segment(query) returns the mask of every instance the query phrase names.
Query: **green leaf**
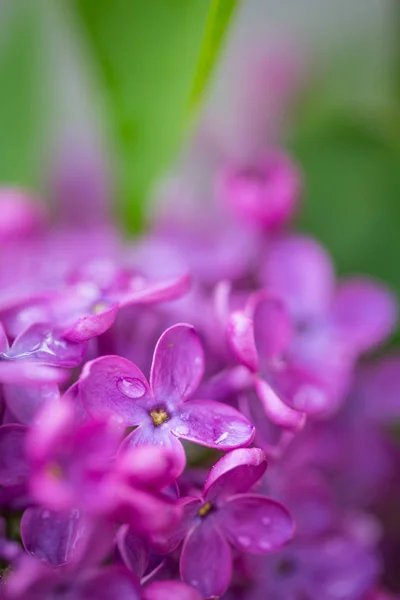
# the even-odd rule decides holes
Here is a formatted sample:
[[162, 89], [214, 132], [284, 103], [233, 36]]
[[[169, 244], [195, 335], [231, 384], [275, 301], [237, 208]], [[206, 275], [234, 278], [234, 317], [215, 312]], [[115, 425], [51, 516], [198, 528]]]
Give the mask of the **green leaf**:
[[100, 2], [96, 0], [73, 0], [85, 25], [95, 58], [98, 64], [109, 101], [109, 119], [115, 139], [117, 178], [120, 184], [120, 211], [127, 229], [132, 230], [139, 227], [143, 219], [145, 203], [150, 187], [169, 165], [182, 139], [188, 99], [210, 5], [209, 0], [159, 0], [155, 2], [139, 0], [114, 0], [110, 2]]
[[41, 105], [40, 88], [38, 84], [39, 62], [37, 39], [37, 22], [35, 9], [17, 1], [4, 8], [5, 13], [12, 9], [12, 13], [1, 16], [8, 17], [5, 23], [1, 22], [0, 51], [0, 182], [6, 183], [28, 186], [34, 185], [37, 179], [38, 163], [38, 150], [40, 146]]
[[189, 108], [190, 112], [197, 106], [200, 101], [206, 87], [216, 60], [228, 26], [237, 4], [237, 0], [211, 0], [211, 4], [198, 63], [189, 100]]
[[316, 126], [303, 132], [293, 141], [292, 148], [304, 171], [305, 190], [303, 207], [298, 221], [302, 229], [318, 237], [331, 250], [339, 273], [364, 273], [378, 278], [389, 284], [400, 296], [400, 271], [396, 258], [400, 253], [399, 225], [400, 221], [400, 149], [378, 125], [363, 120], [359, 114], [332, 114]]

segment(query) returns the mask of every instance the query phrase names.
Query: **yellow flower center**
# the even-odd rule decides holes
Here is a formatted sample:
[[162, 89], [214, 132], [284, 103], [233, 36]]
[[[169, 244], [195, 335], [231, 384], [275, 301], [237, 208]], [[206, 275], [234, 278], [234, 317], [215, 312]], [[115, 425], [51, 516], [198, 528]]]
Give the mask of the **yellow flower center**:
[[164, 409], [161, 409], [157, 410], [153, 410], [150, 412], [150, 416], [152, 417], [154, 425], [159, 426], [163, 424], [168, 419], [168, 415], [166, 411]]
[[55, 462], [51, 463], [49, 463], [46, 467], [46, 473], [50, 476], [55, 479], [62, 479], [63, 475], [63, 472], [59, 464]]
[[201, 517], [203, 517], [207, 515], [210, 511], [212, 507], [212, 504], [209, 502], [205, 504], [199, 509], [198, 514]]
[[109, 304], [103, 301], [99, 301], [92, 305], [91, 310], [92, 314], [99, 314], [103, 312], [109, 308]]

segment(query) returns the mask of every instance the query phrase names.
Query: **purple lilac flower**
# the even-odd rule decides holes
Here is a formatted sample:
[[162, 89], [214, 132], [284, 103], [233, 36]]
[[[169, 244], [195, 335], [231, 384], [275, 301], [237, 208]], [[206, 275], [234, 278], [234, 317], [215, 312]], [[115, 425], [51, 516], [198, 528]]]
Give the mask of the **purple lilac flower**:
[[30, 557], [24, 557], [6, 579], [3, 596], [5, 600], [42, 600], [46, 599], [79, 600], [109, 600], [114, 597], [123, 600], [140, 600], [140, 589], [137, 581], [129, 571], [118, 566], [100, 567], [89, 565], [85, 568], [75, 570], [55, 569], [44, 564]]
[[265, 456], [261, 450], [255, 448], [234, 450], [221, 459], [212, 469], [205, 483], [200, 497], [186, 497], [179, 501], [184, 514], [180, 526], [175, 528], [171, 536], [154, 538], [153, 542], [161, 549], [172, 551], [183, 539], [183, 545], [180, 562], [182, 579], [200, 591], [204, 598], [220, 597], [226, 590], [232, 577], [232, 554], [228, 542], [241, 551], [257, 554], [265, 554], [280, 548], [292, 538], [294, 533], [294, 525], [289, 513], [280, 503], [272, 499], [248, 492], [264, 475], [267, 465]]
[[36, 322], [47, 323], [57, 330], [64, 343], [69, 345], [84, 342], [107, 331], [115, 321], [119, 309], [136, 304], [151, 304], [175, 299], [186, 293], [190, 285], [190, 279], [187, 273], [168, 278], [153, 280], [138, 270], [121, 268], [112, 261], [105, 259], [96, 259], [88, 262], [67, 276], [63, 286], [45, 295], [35, 303], [34, 310], [30, 309], [32, 300], [28, 299], [25, 305], [19, 305], [13, 310], [9, 310], [6, 316], [8, 327], [13, 332], [19, 332], [21, 320], [25, 326]]
[[157, 530], [169, 526], [178, 517], [174, 505], [167, 496], [160, 494], [160, 490], [174, 480], [178, 469], [174, 454], [163, 448], [130, 448], [116, 456], [121, 439], [121, 431], [114, 421], [88, 421], [77, 426], [73, 407], [65, 401], [45, 405], [37, 416], [28, 433], [26, 441], [27, 455], [31, 469], [29, 483], [32, 496], [40, 505], [54, 511], [84, 510], [89, 515], [106, 515], [129, 521], [136, 530]]
[[249, 166], [241, 166], [231, 165], [222, 170], [218, 183], [217, 195], [236, 213], [239, 218], [249, 222], [254, 226], [269, 229], [274, 229], [286, 223], [292, 216], [297, 206], [301, 189], [301, 176], [294, 162], [281, 151], [271, 149], [263, 154], [259, 159], [251, 162]]
[[114, 416], [126, 426], [138, 426], [124, 441], [124, 447], [155, 444], [171, 448], [178, 457], [183, 471], [185, 460], [185, 454], [178, 437], [210, 447], [226, 450], [248, 445], [254, 436], [254, 427], [236, 410], [228, 405], [209, 400], [188, 400], [197, 388], [202, 377], [204, 368], [204, 355], [198, 335], [190, 325], [178, 324], [165, 331], [157, 343], [153, 358], [149, 384], [141, 371], [132, 363], [118, 356], [102, 357], [86, 364], [79, 385], [84, 404], [92, 415]]

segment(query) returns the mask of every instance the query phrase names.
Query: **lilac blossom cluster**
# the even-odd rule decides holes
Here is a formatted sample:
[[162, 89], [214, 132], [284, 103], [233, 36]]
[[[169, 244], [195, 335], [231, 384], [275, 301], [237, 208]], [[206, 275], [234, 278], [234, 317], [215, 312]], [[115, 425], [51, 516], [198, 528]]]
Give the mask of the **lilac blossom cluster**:
[[245, 168], [232, 164], [220, 170], [215, 187], [215, 202], [200, 214], [155, 216], [146, 237], [134, 242], [123, 242], [109, 224], [83, 230], [50, 225], [42, 207], [24, 191], [3, 188], [0, 193], [0, 392], [1, 408], [0, 445], [1, 567], [0, 597], [6, 600], [300, 600], [387, 600], [392, 597], [382, 588], [390, 582], [396, 548], [395, 499], [398, 492], [398, 450], [389, 424], [400, 415], [400, 357], [365, 358], [387, 340], [395, 328], [397, 306], [388, 288], [366, 277], [349, 277], [337, 281], [329, 254], [315, 239], [292, 232], [289, 226], [300, 201], [301, 177], [297, 166], [282, 150], [270, 150]]

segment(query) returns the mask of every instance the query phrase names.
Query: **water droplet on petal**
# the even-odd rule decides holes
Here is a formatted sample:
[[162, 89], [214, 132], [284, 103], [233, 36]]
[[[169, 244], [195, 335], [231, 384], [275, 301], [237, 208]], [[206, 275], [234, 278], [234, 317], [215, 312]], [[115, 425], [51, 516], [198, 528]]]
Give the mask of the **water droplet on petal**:
[[137, 378], [123, 377], [118, 380], [117, 385], [118, 390], [125, 395], [130, 398], [136, 399], [144, 396], [146, 392], [146, 388], [144, 384]]
[[222, 443], [226, 440], [228, 436], [228, 432], [225, 432], [219, 436], [216, 440], [215, 443], [218, 444]]
[[270, 525], [271, 523], [271, 518], [269, 517], [263, 517], [262, 520], [262, 524], [266, 526]]
[[240, 535], [242, 536], [238, 536], [238, 541], [240, 545], [244, 548], [248, 548], [250, 545], [251, 541], [249, 537], [248, 536]]

